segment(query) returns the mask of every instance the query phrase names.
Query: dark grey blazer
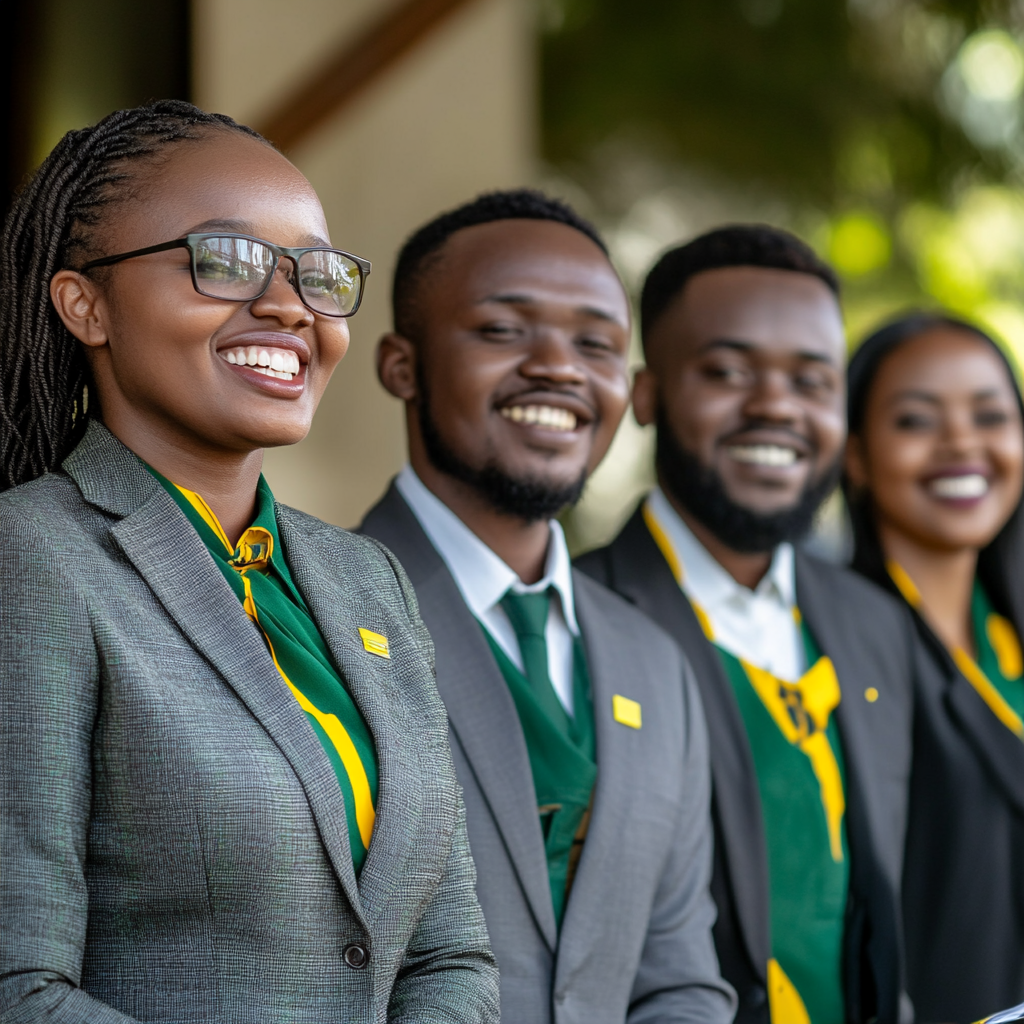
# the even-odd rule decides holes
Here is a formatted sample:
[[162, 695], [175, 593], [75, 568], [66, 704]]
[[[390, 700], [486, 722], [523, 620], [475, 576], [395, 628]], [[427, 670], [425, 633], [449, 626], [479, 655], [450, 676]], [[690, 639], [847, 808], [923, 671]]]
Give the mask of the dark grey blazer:
[[[856, 1024], [873, 1019], [889, 1024], [909, 1017], [909, 1006], [903, 992], [901, 938], [898, 901], [911, 755], [912, 690], [919, 654], [905, 609], [882, 591], [855, 574], [797, 552], [796, 585], [800, 610], [821, 648], [833, 661], [844, 692], [835, 716], [843, 744], [847, 775], [847, 831], [851, 857], [851, 895], [847, 918], [844, 976], [848, 1021]], [[645, 525], [639, 508], [610, 546], [580, 558], [579, 567], [635, 604], [678, 640], [694, 668], [709, 723], [716, 850], [713, 892], [719, 911], [714, 937], [723, 972], [740, 996], [739, 1024], [769, 1024], [765, 970], [770, 953], [767, 858], [755, 770], [740, 713], [722, 664]], [[876, 703], [864, 699], [868, 686], [880, 692]]]
[[[357, 886], [350, 855], [343, 799], [330, 762], [301, 709], [281, 681], [262, 639], [181, 511], [135, 456], [94, 423], [60, 471], [0, 495], [0, 1021], [127, 1024], [130, 1020], [258, 1024], [348, 1022], [498, 1021], [497, 976], [478, 902], [461, 806], [432, 669], [432, 649], [410, 586], [397, 563], [375, 544], [279, 505], [280, 535], [294, 576], [372, 734], [379, 754], [380, 784], [375, 833]], [[363, 650], [360, 625], [388, 636], [389, 661]]]
[[[391, 547], [408, 571], [436, 646], [438, 686], [448, 711], [453, 758], [465, 796], [470, 843], [478, 871], [478, 891], [501, 972], [502, 1019], [510, 1024], [677, 1024], [724, 1024], [732, 1019], [733, 994], [721, 980], [710, 935], [715, 912], [708, 891], [711, 863], [707, 742], [702, 712], [690, 671], [671, 640], [625, 602], [580, 574], [574, 574], [576, 609], [591, 672], [597, 743], [598, 778], [590, 827], [560, 933], [556, 932], [544, 850], [526, 746], [513, 701], [480, 627], [467, 608], [451, 574], [394, 486], [363, 521], [361, 529]], [[612, 695], [617, 693], [641, 702], [642, 729], [634, 730], [612, 720]]]

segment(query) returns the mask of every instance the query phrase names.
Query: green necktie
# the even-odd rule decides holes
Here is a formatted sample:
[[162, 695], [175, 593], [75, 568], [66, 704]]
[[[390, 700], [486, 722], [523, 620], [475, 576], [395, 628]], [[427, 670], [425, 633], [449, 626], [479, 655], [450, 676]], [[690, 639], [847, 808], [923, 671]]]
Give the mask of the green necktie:
[[500, 604], [507, 614], [517, 637], [522, 657], [524, 674], [538, 702], [548, 717], [557, 722], [566, 722], [567, 714], [557, 696], [550, 679], [548, 667], [548, 654], [545, 632], [550, 606], [550, 588], [540, 593], [515, 593], [510, 589], [501, 600]]

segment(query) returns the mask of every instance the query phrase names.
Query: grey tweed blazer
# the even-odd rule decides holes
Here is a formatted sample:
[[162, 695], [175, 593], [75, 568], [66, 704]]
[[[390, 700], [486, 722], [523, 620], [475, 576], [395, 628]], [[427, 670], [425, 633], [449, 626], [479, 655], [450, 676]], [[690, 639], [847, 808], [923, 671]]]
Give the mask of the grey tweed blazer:
[[[462, 806], [433, 675], [433, 650], [404, 572], [381, 546], [279, 505], [280, 533], [293, 574], [375, 739], [381, 770], [376, 830], [358, 884], [352, 871], [342, 794], [326, 753], [269, 657], [264, 643], [181, 511], [131, 452], [95, 422], [60, 471], [0, 495], [0, 1023], [125, 1024], [129, 1021], [328, 1024], [356, 1022], [497, 1022], [498, 980], [474, 886]], [[361, 625], [388, 636], [390, 660], [366, 652], [357, 632]]]

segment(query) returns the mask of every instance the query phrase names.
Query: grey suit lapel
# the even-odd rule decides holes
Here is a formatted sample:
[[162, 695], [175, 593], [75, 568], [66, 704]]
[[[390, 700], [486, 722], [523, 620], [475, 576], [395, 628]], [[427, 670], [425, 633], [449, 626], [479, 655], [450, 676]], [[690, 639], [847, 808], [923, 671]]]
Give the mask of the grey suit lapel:
[[379, 781], [374, 833], [358, 883], [366, 920], [371, 923], [386, 907], [388, 899], [401, 890], [401, 877], [414, 855], [414, 837], [424, 810], [421, 789], [408, 783], [420, 773], [418, 747], [406, 738], [416, 730], [404, 710], [406, 705], [397, 692], [395, 663], [366, 652], [357, 629], [363, 627], [386, 636], [390, 629], [373, 603], [355, 600], [363, 584], [349, 585], [343, 575], [324, 573], [324, 564], [337, 562], [337, 552], [322, 551], [291, 522], [288, 508], [277, 505], [278, 525], [292, 574], [360, 712], [373, 735], [378, 759]]
[[63, 465], [88, 501], [121, 518], [111, 526], [111, 535], [190, 642], [222, 676], [279, 747], [302, 784], [331, 862], [356, 915], [363, 920], [347, 835], [344, 802], [332, 766], [298, 704], [282, 683], [263, 641], [198, 536], [171, 497], [147, 471], [139, 459], [102, 427], [94, 422], [81, 443]]
[[743, 722], [719, 654], [706, 638], [694, 612], [649, 533], [638, 509], [611, 548], [614, 587], [653, 619], [680, 644], [694, 671], [707, 719], [712, 770], [714, 807], [740, 926], [754, 970], [763, 972], [771, 951], [769, 925], [767, 854], [756, 773]]
[[551, 901], [546, 858], [540, 831], [528, 754], [514, 704], [481, 629], [469, 611], [455, 581], [401, 495], [393, 485], [383, 499], [367, 516], [359, 529], [387, 545], [399, 559], [414, 585], [422, 616], [435, 642], [438, 689], [448, 712], [449, 721], [497, 825], [540, 932], [553, 950], [557, 944], [557, 933]]

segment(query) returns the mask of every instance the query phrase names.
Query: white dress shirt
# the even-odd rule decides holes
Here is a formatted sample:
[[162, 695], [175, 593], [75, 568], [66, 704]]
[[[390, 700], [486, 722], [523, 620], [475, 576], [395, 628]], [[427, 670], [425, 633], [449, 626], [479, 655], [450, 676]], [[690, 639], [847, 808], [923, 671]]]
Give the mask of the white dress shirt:
[[797, 623], [793, 547], [787, 543], [777, 546], [767, 573], [753, 590], [737, 582], [693, 535], [660, 488], [656, 487], [647, 498], [647, 508], [661, 526], [676, 554], [682, 570], [681, 588], [690, 600], [702, 609], [710, 621], [716, 643], [731, 653], [788, 682], [797, 681], [807, 668], [801, 630]]
[[552, 587], [557, 598], [551, 601], [545, 632], [550, 680], [559, 699], [569, 714], [573, 714], [574, 639], [579, 633], [574, 607], [570, 557], [560, 523], [550, 521], [550, 540], [543, 579], [529, 586], [454, 513], [424, 485], [411, 466], [406, 465], [397, 477], [396, 486], [451, 573], [470, 611], [486, 628], [498, 645], [522, 672], [523, 662], [516, 634], [506, 613], [499, 602], [510, 588], [517, 593], [537, 593]]

